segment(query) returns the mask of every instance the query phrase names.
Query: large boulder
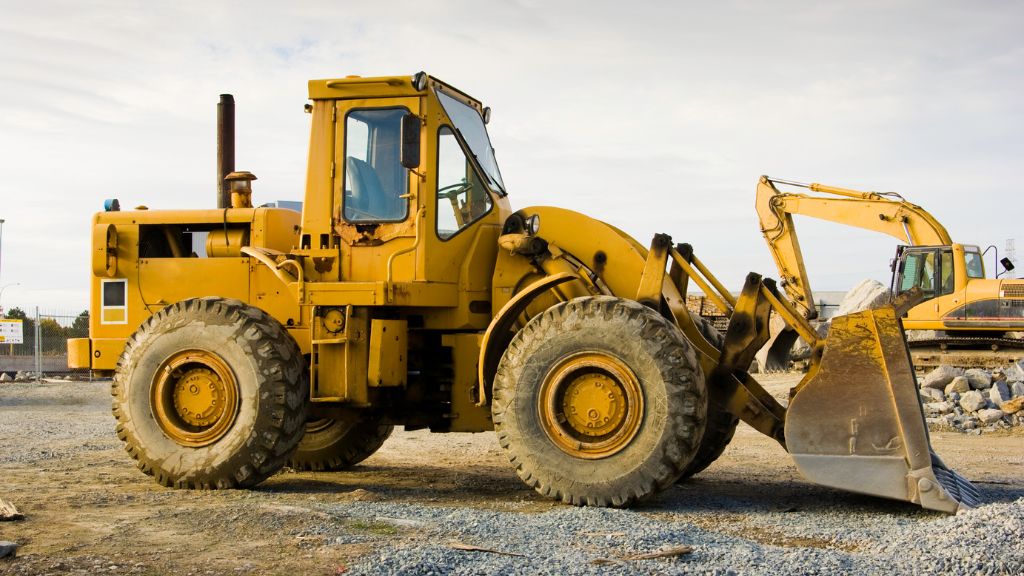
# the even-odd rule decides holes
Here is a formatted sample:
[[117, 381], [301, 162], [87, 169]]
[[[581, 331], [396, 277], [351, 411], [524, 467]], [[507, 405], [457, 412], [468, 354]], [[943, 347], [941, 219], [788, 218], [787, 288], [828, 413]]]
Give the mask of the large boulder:
[[940, 402], [945, 400], [945, 396], [942, 390], [931, 388], [921, 388], [919, 391], [922, 403], [935, 402]]
[[944, 389], [945, 394], [948, 395], [954, 393], [962, 394], [968, 392], [971, 388], [966, 377], [964, 376], [955, 376]]
[[959, 401], [960, 405], [965, 412], [975, 412], [987, 405], [987, 400], [980, 391], [970, 391], [964, 394], [963, 394]]
[[998, 381], [993, 384], [989, 391], [990, 398], [993, 404], [997, 406], [1010, 400], [1012, 396], [1010, 388], [1005, 381]]
[[920, 382], [920, 387], [934, 388], [940, 390], [944, 390], [946, 386], [950, 384], [955, 377], [961, 376], [963, 372], [961, 369], [946, 365], [940, 365], [927, 374]]
[[932, 416], [949, 414], [954, 411], [954, 407], [952, 403], [943, 401], [944, 402], [935, 402], [926, 404], [923, 406], [926, 416]]
[[970, 385], [971, 388], [977, 390], [988, 389], [992, 384], [992, 377], [990, 373], [983, 369], [973, 368], [965, 371], [964, 375]]
[[1014, 414], [1024, 409], [1024, 395], [1003, 403], [999, 405], [999, 409], [1008, 414]]
[[981, 409], [977, 414], [980, 421], [986, 424], [992, 424], [998, 422], [1003, 418], [1004, 414], [1001, 410], [995, 409]]
[[889, 303], [889, 290], [883, 284], [871, 279], [865, 279], [853, 287], [844, 297], [834, 315], [840, 316], [878, 307]]
[[1015, 398], [1024, 397], [1024, 382], [1015, 382], [1010, 385], [1011, 394]]
[[1011, 382], [1024, 381], [1024, 359], [1013, 364], [1002, 370], [1003, 373], [1007, 382]]

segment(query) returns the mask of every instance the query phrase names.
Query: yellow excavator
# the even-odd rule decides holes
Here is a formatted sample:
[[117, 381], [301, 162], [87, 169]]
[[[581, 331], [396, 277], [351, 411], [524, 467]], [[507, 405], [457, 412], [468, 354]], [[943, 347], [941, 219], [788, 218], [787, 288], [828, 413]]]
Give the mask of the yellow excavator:
[[[921, 290], [923, 301], [908, 310], [901, 320], [906, 330], [932, 330], [940, 333], [936, 338], [913, 340], [911, 346], [955, 346], [991, 349], [1024, 347], [1024, 340], [1004, 337], [1005, 333], [1024, 330], [1024, 280], [987, 278], [982, 251], [975, 245], [954, 243], [944, 226], [930, 213], [893, 192], [866, 192], [814, 183], [807, 184], [762, 176], [757, 184], [756, 207], [762, 232], [778, 268], [781, 285], [796, 308], [809, 320], [818, 316], [792, 215], [800, 215], [887, 234], [907, 244], [899, 246], [891, 265], [891, 293], [895, 298], [915, 288]], [[796, 335], [792, 330], [786, 330], [772, 341], [767, 360], [769, 367], [783, 368]], [[820, 195], [780, 190], [779, 185], [803, 188]], [[1007, 271], [1014, 269], [1011, 261], [1004, 257], [999, 264]]]
[[[69, 341], [69, 365], [113, 375], [112, 395], [118, 435], [141, 470], [164, 485], [182, 488], [244, 488], [256, 485], [287, 465], [299, 469], [338, 470], [353, 466], [380, 448], [396, 425], [442, 432], [495, 432], [518, 476], [542, 495], [576, 505], [627, 506], [708, 467], [723, 452], [740, 420], [784, 445], [806, 478], [828, 486], [917, 503], [925, 508], [950, 512], [978, 504], [978, 491], [932, 453], [899, 318], [921, 293], [913, 290], [892, 305], [837, 318], [823, 339], [767, 278], [751, 273], [738, 297], [726, 290], [689, 246], [660, 233], [646, 246], [609, 224], [567, 209], [541, 206], [513, 210], [486, 129], [491, 110], [451, 85], [421, 72], [411, 76], [337, 78], [309, 81], [311, 133], [305, 196], [301, 211], [252, 204], [253, 174], [233, 169], [233, 97], [221, 97], [217, 207], [191, 210], [121, 210], [114, 200], [92, 218], [90, 336]], [[811, 368], [783, 405], [746, 371], [767, 339], [770, 314], [776, 314], [814, 346]], [[687, 287], [698, 286], [730, 319], [724, 335], [686, 309]]]

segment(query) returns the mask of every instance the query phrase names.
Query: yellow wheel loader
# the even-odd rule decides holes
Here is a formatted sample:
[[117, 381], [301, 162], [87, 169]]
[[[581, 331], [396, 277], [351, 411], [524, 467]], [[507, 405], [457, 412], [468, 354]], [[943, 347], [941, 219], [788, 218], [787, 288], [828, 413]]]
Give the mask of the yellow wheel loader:
[[[781, 285], [796, 308], [809, 320], [818, 316], [792, 215], [800, 215], [887, 234], [908, 244], [899, 246], [891, 265], [891, 293], [895, 298], [916, 288], [922, 292], [922, 301], [908, 310], [902, 320], [905, 330], [937, 330], [939, 337], [912, 341], [914, 347], [952, 346], [983, 350], [1006, 348], [1024, 349], [1024, 340], [1005, 337], [1006, 332], [1024, 331], [1024, 280], [991, 278], [987, 279], [982, 250], [976, 245], [954, 243], [946, 229], [933, 215], [894, 192], [866, 192], [815, 183], [807, 184], [762, 176], [757, 185], [755, 205], [763, 235], [777, 266]], [[797, 334], [792, 330], [785, 330], [773, 336], [767, 356], [767, 369], [784, 369]], [[816, 195], [780, 189], [780, 185], [804, 188]], [[1012, 262], [1006, 257], [999, 262], [1006, 272], [1013, 269]]]
[[[114, 201], [93, 217], [91, 337], [70, 341], [70, 364], [113, 375], [113, 407], [119, 435], [141, 469], [169, 487], [210, 488], [251, 487], [285, 466], [333, 470], [353, 465], [381, 446], [394, 425], [443, 432], [495, 431], [519, 477], [543, 495], [576, 505], [627, 506], [703, 469], [722, 453], [740, 419], [784, 445], [808, 480], [843, 489], [914, 502], [946, 513], [977, 504], [977, 491], [932, 454], [899, 319], [907, 302], [838, 319], [826, 339], [818, 339], [805, 319], [778, 293], [773, 282], [752, 273], [738, 298], [727, 291], [689, 247], [659, 233], [647, 247], [611, 225], [562, 207], [512, 208], [485, 128], [491, 110], [449, 84], [420, 72], [413, 76], [313, 80], [309, 84], [311, 131], [306, 192], [301, 212], [252, 205], [253, 174], [233, 171], [233, 99], [223, 97], [217, 208], [178, 211], [118, 210]], [[746, 373], [754, 353], [765, 342], [771, 313], [776, 313], [814, 345], [812, 367], [784, 407]], [[685, 294], [693, 284], [730, 317], [724, 335], [685, 309]]]

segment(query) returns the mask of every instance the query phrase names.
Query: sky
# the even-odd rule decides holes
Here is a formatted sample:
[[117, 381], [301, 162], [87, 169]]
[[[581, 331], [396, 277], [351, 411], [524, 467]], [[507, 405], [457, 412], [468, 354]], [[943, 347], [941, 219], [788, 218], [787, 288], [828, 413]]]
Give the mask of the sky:
[[[689, 243], [726, 285], [738, 290], [747, 271], [777, 275], [754, 214], [754, 191], [759, 175], [878, 191], [896, 191], [935, 214], [958, 242], [997, 246], [1002, 256], [1007, 239], [1016, 239], [1024, 266], [1020, 184], [1024, 179], [1024, 3], [1008, 1], [678, 1], [667, 2], [488, 0], [269, 2], [0, 1], [0, 220], [0, 307], [76, 312], [88, 307], [90, 219], [107, 198], [118, 198], [123, 207], [204, 208], [215, 206], [215, 105], [221, 92], [236, 96], [237, 169], [255, 172], [254, 201], [302, 200], [310, 118], [303, 113], [308, 79], [429, 73], [466, 91], [493, 109], [489, 130], [514, 209], [538, 204], [572, 208], [614, 224], [646, 244], [656, 231]], [[887, 282], [896, 239], [801, 218], [798, 226], [813, 289], [844, 291], [866, 277]]]

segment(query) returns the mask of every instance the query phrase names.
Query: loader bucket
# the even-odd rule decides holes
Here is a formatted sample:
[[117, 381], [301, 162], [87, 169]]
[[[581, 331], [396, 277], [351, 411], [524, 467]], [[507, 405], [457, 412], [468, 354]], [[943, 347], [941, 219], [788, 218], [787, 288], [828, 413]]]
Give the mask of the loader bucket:
[[892, 306], [833, 318], [820, 361], [794, 390], [786, 416], [785, 443], [800, 472], [808, 479], [818, 484], [860, 493], [914, 502], [927, 509], [952, 513], [979, 505], [979, 493], [971, 483], [945, 466], [931, 448], [927, 429], [917, 391], [917, 386], [902, 328]]

